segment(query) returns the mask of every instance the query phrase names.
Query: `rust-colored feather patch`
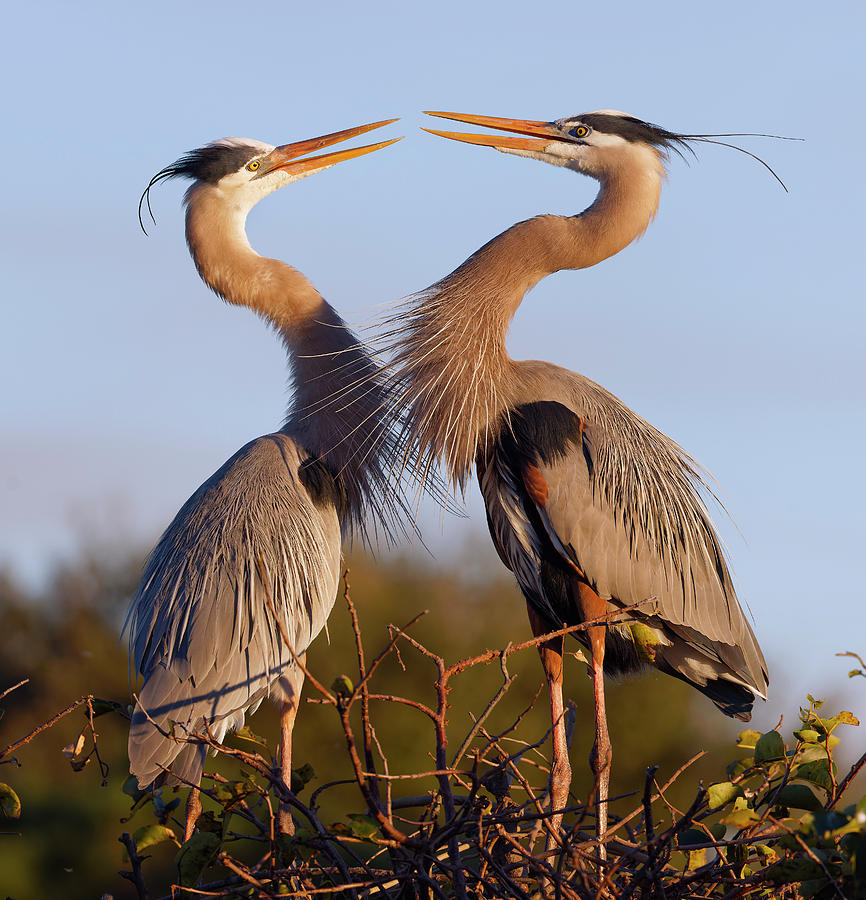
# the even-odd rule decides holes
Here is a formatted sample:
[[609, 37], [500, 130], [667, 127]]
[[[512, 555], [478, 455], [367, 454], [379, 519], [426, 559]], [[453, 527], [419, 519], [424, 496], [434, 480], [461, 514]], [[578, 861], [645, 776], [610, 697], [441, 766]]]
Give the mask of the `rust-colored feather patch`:
[[522, 473], [524, 485], [530, 497], [535, 504], [543, 508], [546, 507], [549, 492], [547, 484], [539, 469], [535, 465], [527, 463], [523, 466]]

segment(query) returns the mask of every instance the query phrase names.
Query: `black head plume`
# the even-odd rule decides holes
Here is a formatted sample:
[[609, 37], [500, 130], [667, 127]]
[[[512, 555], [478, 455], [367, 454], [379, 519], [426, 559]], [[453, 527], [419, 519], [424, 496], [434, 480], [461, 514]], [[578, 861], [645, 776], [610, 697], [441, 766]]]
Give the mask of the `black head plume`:
[[694, 154], [685, 137], [632, 116], [598, 112], [583, 115], [578, 117], [580, 121], [595, 130], [603, 133], [617, 135], [628, 141], [646, 143], [666, 151], [671, 150], [682, 158], [684, 149]]
[[150, 192], [153, 187], [163, 181], [180, 177], [215, 184], [226, 175], [239, 170], [253, 158], [260, 153], [260, 149], [249, 144], [231, 139], [223, 139], [188, 152], [153, 176], [141, 196], [138, 209], [139, 222], [143, 232], [147, 235], [142, 216], [142, 208], [145, 204], [151, 220], [155, 223], [150, 201]]
[[717, 139], [724, 137], [763, 137], [780, 140], [793, 141], [801, 141], [805, 139], [764, 133], [726, 133], [722, 134], [684, 135], [678, 136], [685, 142], [699, 142], [715, 144], [736, 150], [750, 157], [760, 163], [774, 178], [787, 193], [787, 187], [770, 165], [757, 155], [735, 144]]
[[618, 135], [628, 141], [643, 142], [667, 151], [671, 150], [685, 160], [682, 150], [687, 150], [694, 158], [696, 154], [691, 142], [712, 143], [739, 151], [759, 162], [787, 192], [787, 187], [772, 168], [763, 159], [743, 148], [717, 138], [744, 137], [764, 137], [781, 140], [802, 140], [802, 139], [762, 133], [699, 134], [693, 135], [675, 133], [654, 124], [623, 114], [596, 112], [576, 117], [579, 121], [602, 133]]

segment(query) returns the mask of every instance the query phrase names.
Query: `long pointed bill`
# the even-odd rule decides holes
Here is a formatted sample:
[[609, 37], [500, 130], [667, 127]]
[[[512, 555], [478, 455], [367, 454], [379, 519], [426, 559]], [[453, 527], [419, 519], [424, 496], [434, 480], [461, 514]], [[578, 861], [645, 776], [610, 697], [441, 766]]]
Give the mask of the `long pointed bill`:
[[523, 150], [536, 151], [542, 148], [552, 140], [562, 140], [565, 135], [552, 123], [529, 120], [523, 120], [427, 110], [426, 114], [438, 117], [524, 135], [536, 136], [532, 138], [515, 138], [502, 135], [482, 135], [425, 129], [421, 129], [438, 136], [467, 143], [507, 150]]
[[399, 138], [361, 147], [303, 159], [298, 159], [306, 154], [324, 148], [397, 121], [397, 119], [389, 119], [356, 127], [317, 137], [276, 147], [266, 159], [263, 168], [255, 177], [261, 177], [276, 170], [283, 170], [296, 174], [307, 173], [331, 166], [341, 161], [375, 151], [396, 142]]
[[397, 142], [403, 137], [396, 138], [370, 145], [344, 150], [309, 158], [279, 164], [268, 170], [272, 172], [277, 169], [283, 170], [295, 175], [309, 173], [329, 167], [339, 162], [374, 152]]

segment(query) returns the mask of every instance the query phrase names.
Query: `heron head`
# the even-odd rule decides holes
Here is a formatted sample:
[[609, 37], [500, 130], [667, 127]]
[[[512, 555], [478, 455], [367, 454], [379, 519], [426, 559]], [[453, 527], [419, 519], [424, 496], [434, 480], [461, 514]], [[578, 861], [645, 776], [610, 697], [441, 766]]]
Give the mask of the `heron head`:
[[426, 130], [443, 137], [494, 148], [506, 153], [537, 159], [555, 165], [570, 168], [595, 178], [604, 178], [626, 164], [637, 165], [657, 174], [663, 174], [662, 166], [670, 149], [680, 154], [680, 148], [687, 146], [686, 138], [622, 112], [613, 110], [600, 110], [547, 122], [439, 112], [428, 114], [523, 135], [519, 138], [508, 135], [484, 135]]
[[185, 178], [192, 181], [185, 198], [188, 204], [201, 188], [207, 186], [223, 195], [226, 201], [248, 211], [263, 197], [284, 186], [342, 161], [366, 154], [394, 143], [401, 138], [315, 156], [307, 156], [312, 152], [396, 121], [391, 119], [360, 126], [314, 138], [277, 146], [246, 138], [224, 138], [187, 153], [152, 177], [139, 202], [139, 222], [144, 204], [150, 213], [150, 191], [159, 182], [175, 178]]
[[758, 156], [736, 145], [717, 138], [744, 137], [767, 137], [786, 140], [798, 140], [777, 135], [744, 133], [730, 134], [679, 134], [617, 110], [602, 109], [549, 122], [501, 118], [445, 112], [427, 112], [430, 115], [518, 134], [523, 136], [472, 134], [423, 129], [434, 134], [454, 140], [491, 147], [506, 153], [532, 158], [556, 165], [570, 168], [603, 181], [617, 172], [627, 172], [630, 178], [642, 173], [655, 177], [664, 175], [664, 165], [672, 152], [682, 157], [685, 150], [695, 154], [692, 145], [697, 142], [718, 144], [738, 151], [754, 159], [767, 169], [781, 185], [785, 186], [770, 166]]

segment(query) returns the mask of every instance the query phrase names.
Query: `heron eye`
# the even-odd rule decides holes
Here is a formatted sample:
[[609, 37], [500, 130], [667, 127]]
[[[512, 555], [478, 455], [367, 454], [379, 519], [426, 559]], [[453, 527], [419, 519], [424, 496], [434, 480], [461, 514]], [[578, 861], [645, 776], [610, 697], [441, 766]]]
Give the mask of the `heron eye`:
[[580, 125], [572, 130], [572, 135], [576, 137], [581, 138], [586, 137], [589, 133], [589, 128], [584, 125]]
[[253, 160], [247, 165], [247, 169], [251, 171], [256, 171], [260, 166], [260, 160]]

